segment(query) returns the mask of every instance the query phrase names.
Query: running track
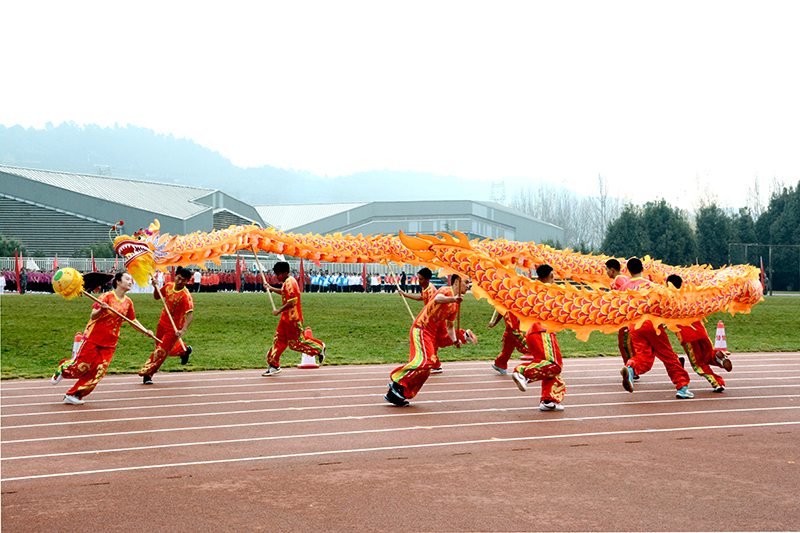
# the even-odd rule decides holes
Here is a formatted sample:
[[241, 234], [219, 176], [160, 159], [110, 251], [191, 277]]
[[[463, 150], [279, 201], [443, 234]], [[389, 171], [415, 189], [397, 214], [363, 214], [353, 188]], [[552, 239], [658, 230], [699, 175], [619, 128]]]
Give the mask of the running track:
[[65, 406], [59, 400], [72, 381], [53, 386], [46, 380], [2, 381], [2, 532], [79, 531], [243, 532], [248, 531], [673, 531], [800, 530], [800, 353], [733, 354], [734, 372], [723, 373], [729, 388], [722, 394], [712, 394], [706, 382], [690, 371], [695, 399], [678, 401], [660, 362], [637, 383], [634, 395], [622, 390], [619, 358], [565, 359], [565, 412], [538, 412], [538, 384], [521, 394], [508, 376], [498, 376], [486, 362], [445, 363], [445, 373], [432, 376], [410, 407], [396, 408], [383, 401], [390, 365], [325, 367], [318, 370], [285, 369], [278, 377], [263, 378], [257, 370], [158, 374], [152, 387], [141, 386], [138, 376], [108, 375], [83, 406]]

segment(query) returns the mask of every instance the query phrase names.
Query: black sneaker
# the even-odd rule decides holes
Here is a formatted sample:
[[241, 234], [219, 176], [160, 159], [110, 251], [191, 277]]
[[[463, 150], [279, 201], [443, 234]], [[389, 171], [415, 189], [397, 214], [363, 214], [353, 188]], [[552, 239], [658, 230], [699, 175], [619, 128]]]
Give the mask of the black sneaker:
[[384, 397], [385, 400], [390, 403], [397, 406], [405, 406], [409, 405], [409, 403], [398, 389], [402, 390], [402, 387], [398, 386], [393, 382], [389, 384], [389, 388], [387, 393]]
[[152, 380], [152, 376], [148, 375], [144, 375], [143, 378], [143, 384], [146, 385], [153, 385], [154, 383]]
[[318, 357], [318, 365], [322, 365], [326, 357], [326, 355], [325, 351], [326, 347], [325, 343], [322, 343], [322, 349], [320, 353], [317, 357]]
[[180, 357], [181, 363], [182, 365], [186, 365], [188, 363], [190, 354], [193, 352], [192, 348], [190, 345], [186, 345], [186, 350]]

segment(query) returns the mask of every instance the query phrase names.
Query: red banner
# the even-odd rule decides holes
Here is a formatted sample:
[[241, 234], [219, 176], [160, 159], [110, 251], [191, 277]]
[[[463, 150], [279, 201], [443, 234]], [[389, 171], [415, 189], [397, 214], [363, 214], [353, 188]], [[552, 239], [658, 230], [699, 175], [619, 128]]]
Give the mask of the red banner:
[[97, 272], [97, 270], [94, 257], [93, 255], [93, 251], [89, 252], [91, 253], [92, 269], [93, 272]]
[[303, 260], [301, 259], [299, 271], [299, 279], [298, 281], [300, 292], [304, 292], [305, 278], [305, 276]]
[[761, 259], [760, 257], [761, 267], [761, 276], [762, 291], [766, 290], [765, 278], [763, 260], [763, 256]]
[[58, 263], [57, 254], [56, 252], [52, 269], [54, 272], [58, 270]]
[[240, 261], [238, 253], [237, 254], [237, 261], [235, 273], [235, 284], [237, 292], [241, 292], [241, 275], [242, 271], [240, 263]]
[[22, 294], [20, 279], [21, 265], [20, 267], [21, 258], [21, 254], [18, 254], [17, 250], [15, 250], [15, 269], [17, 285], [18, 293]]
[[367, 290], [367, 280], [366, 263], [363, 264], [362, 275], [362, 286], [365, 293]]

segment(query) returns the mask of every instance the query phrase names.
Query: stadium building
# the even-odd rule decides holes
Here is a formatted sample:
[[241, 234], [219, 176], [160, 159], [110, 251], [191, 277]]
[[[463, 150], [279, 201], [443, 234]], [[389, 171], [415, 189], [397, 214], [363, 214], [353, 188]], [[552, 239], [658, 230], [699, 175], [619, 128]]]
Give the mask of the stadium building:
[[556, 242], [565, 240], [563, 229], [497, 203], [465, 200], [449, 201], [417, 201], [259, 206], [255, 207], [262, 219], [282, 231], [302, 234], [309, 233], [323, 235], [337, 233], [356, 235], [397, 235], [399, 230], [412, 235], [417, 233], [432, 234], [439, 232], [459, 231], [471, 239], [503, 239], [512, 241]]
[[111, 227], [124, 220], [124, 233], [130, 234], [158, 219], [163, 233], [183, 235], [198, 231], [208, 232], [233, 225], [254, 223], [292, 233], [371, 235], [397, 235], [401, 230], [408, 234], [459, 231], [471, 238], [543, 242], [563, 241], [564, 230], [497, 203], [465, 200], [452, 201], [380, 202], [262, 206], [251, 206], [218, 190], [119, 178], [31, 169], [0, 165], [0, 235], [23, 242], [29, 253], [42, 252], [48, 256], [68, 257], [89, 246], [108, 241]]
[[255, 208], [218, 190], [102, 176], [78, 174], [13, 167], [0, 165], [0, 232], [4, 237], [21, 241], [30, 253], [40, 251], [48, 255], [58, 254], [67, 257], [98, 243], [109, 242], [109, 230], [120, 221], [124, 221], [124, 233], [131, 234], [158, 219], [163, 233], [179, 235], [228, 227], [233, 224], [249, 224], [255, 221], [264, 226]]

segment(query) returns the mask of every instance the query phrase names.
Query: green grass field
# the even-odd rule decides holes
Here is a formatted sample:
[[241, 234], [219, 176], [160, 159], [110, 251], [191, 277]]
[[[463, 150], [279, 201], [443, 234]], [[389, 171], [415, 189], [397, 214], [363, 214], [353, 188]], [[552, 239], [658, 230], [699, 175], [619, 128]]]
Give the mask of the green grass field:
[[[408, 359], [408, 332], [412, 319], [397, 294], [315, 294], [303, 295], [304, 324], [313, 328], [314, 336], [327, 344], [327, 364], [405, 363]], [[272, 315], [267, 294], [203, 293], [195, 295], [196, 318], [185, 338], [194, 350], [190, 363], [183, 367], [176, 358], [169, 358], [161, 371], [179, 371], [263, 368], [278, 318]], [[60, 360], [70, 357], [74, 334], [83, 330], [89, 317], [91, 301], [84, 297], [68, 301], [57, 295], [7, 295], [0, 298], [0, 348], [2, 379], [49, 377]], [[706, 327], [713, 338], [718, 320], [725, 322], [729, 348], [732, 352], [767, 351], [794, 351], [800, 349], [800, 298], [793, 296], [774, 296], [756, 305], [748, 315], [715, 314], [710, 317]], [[485, 301], [477, 301], [468, 294], [462, 309], [461, 326], [475, 331], [480, 344], [440, 350], [442, 361], [467, 360], [493, 360], [499, 351], [503, 327], [502, 322], [491, 330], [485, 329], [493, 310]], [[113, 373], [136, 373], [154, 348], [152, 341], [123, 324], [120, 340], [109, 371]], [[619, 356], [615, 335], [593, 333], [588, 342], [577, 341], [573, 332], [565, 331], [557, 335], [564, 357]], [[139, 321], [154, 331], [162, 308], [149, 294], [132, 294]], [[282, 366], [299, 364], [300, 354], [287, 350], [282, 357]], [[412, 311], [418, 313], [421, 302], [409, 301]], [[676, 352], [683, 352], [671, 333]]]

